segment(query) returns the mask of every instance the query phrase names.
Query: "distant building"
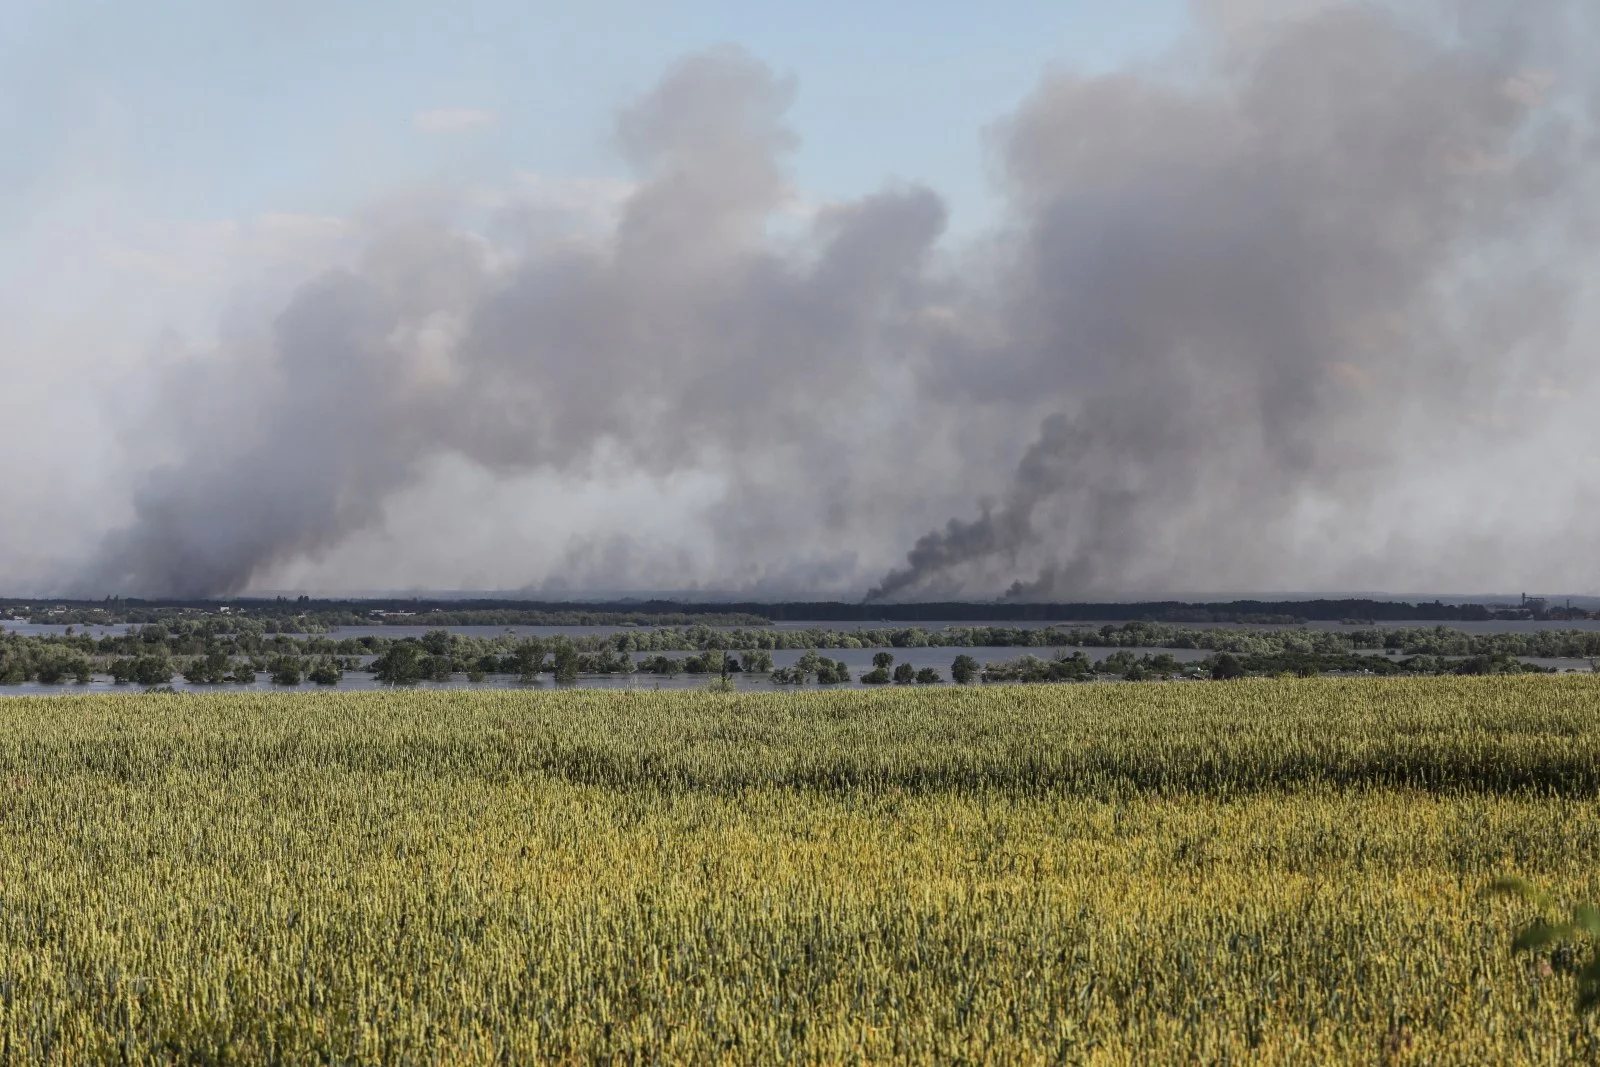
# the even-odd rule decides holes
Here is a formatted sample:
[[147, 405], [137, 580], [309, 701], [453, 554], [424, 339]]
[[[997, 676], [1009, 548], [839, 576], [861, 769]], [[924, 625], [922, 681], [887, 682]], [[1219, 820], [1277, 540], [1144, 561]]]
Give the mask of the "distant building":
[[1521, 607], [1536, 616], [1542, 615], [1547, 611], [1548, 605], [1547, 597], [1530, 597], [1523, 592]]

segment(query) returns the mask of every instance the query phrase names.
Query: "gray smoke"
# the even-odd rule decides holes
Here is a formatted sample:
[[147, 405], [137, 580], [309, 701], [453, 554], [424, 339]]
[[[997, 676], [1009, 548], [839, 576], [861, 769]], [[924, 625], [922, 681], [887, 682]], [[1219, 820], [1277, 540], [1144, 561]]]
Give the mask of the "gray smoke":
[[990, 404], [1053, 408], [997, 506], [924, 535], [869, 597], [986, 583], [1030, 563], [1036, 577], [1011, 583], [1010, 596], [1048, 598], [1148, 588], [1259, 588], [1259, 574], [1281, 572], [1313, 509], [1356, 531], [1411, 452], [1436, 450], [1457, 464], [1485, 452], [1485, 416], [1533, 370], [1571, 374], [1565, 335], [1588, 218], [1580, 199], [1592, 189], [1595, 148], [1591, 86], [1555, 80], [1552, 32], [1592, 42], [1592, 24], [1561, 4], [1524, 5], [1500, 23], [1459, 6], [1442, 25], [1370, 4], [1338, 4], [1222, 42], [1209, 68], [1181, 81], [1139, 76], [1053, 79], [1024, 107], [1006, 131], [1005, 160], [1020, 210], [1016, 262], [1003, 280], [1000, 344], [974, 350], [952, 365], [983, 368], [960, 383]]
[[[289, 562], [321, 556], [385, 522], [385, 508], [448, 456], [502, 476], [549, 470], [581, 478], [607, 464], [655, 476], [713, 470], [724, 485], [704, 574], [654, 576], [656, 586], [861, 588], [916, 532], [964, 500], [994, 500], [923, 535], [872, 596], [987, 593], [1040, 596], [1360, 579], [1377, 560], [1442, 534], [1435, 512], [1409, 524], [1384, 510], [1425, 471], [1486, 462], [1524, 439], [1499, 416], [1541, 376], [1590, 381], [1573, 336], [1596, 145], [1580, 47], [1596, 38], [1586, 9], [1549, 0], [1498, 16], [1481, 7], [1330, 3], [1267, 22], [1220, 3], [1169, 67], [1097, 77], [1052, 76], [996, 133], [1010, 214], [999, 230], [964, 250], [941, 246], [946, 209], [934, 192], [913, 185], [809, 212], [786, 180], [788, 83], [742, 52], [724, 49], [687, 58], [619, 119], [616, 137], [637, 177], [612, 227], [593, 232], [511, 207], [473, 227], [428, 204], [374, 212], [359, 262], [306, 283], [265, 333], [241, 332], [204, 369], [180, 372], [163, 395], [161, 439], [171, 457], [136, 492], [133, 522], [110, 536], [78, 584], [86, 590], [191, 595], [234, 593]], [[641, 521], [642, 553], [602, 538], [571, 553], [606, 576], [633, 558], [692, 560], [657, 551]], [[1507, 538], [1456, 539], [1456, 574], [1503, 550]]]
[[[506, 267], [483, 239], [413, 211], [382, 220], [361, 266], [315, 279], [297, 292], [261, 344], [237, 359], [244, 381], [180, 380], [170, 389], [163, 419], [208, 413], [179, 435], [180, 461], [157, 471], [136, 495], [136, 521], [111, 536], [81, 584], [84, 588], [191, 596], [234, 592], [270, 566], [326, 551], [381, 518], [386, 500], [418, 480], [429, 459], [450, 453], [494, 471], [583, 468], [606, 445], [613, 460], [659, 475], [719, 457], [740, 484], [742, 470], [787, 448], [799, 459], [820, 454], [834, 420], [861, 419], [860, 405], [838, 404], [839, 385], [861, 365], [889, 365], [920, 345], [925, 262], [944, 225], [944, 206], [930, 191], [907, 187], [820, 212], [808, 234], [786, 243], [768, 236], [771, 219], [793, 199], [779, 162], [793, 139], [781, 121], [791, 90], [742, 52], [722, 50], [686, 59], [647, 97], [620, 117], [617, 137], [640, 177], [613, 231], [599, 240], [544, 240]], [[496, 224], [518, 234], [539, 228], [513, 216]], [[220, 405], [234, 417], [210, 418]]]

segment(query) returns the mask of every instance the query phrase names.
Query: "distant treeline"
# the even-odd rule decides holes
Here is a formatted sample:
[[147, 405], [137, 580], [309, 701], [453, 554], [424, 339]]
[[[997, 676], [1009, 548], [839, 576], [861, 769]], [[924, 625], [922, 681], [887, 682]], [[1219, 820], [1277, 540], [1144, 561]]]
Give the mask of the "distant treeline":
[[[1384, 622], [1415, 621], [1444, 622], [1510, 620], [1531, 617], [1529, 609], [1501, 605], [1392, 602], [1366, 599], [1323, 599], [1299, 601], [1242, 600], [1208, 603], [1169, 601], [1133, 603], [996, 603], [946, 602], [913, 603], [779, 602], [703, 603], [661, 600], [596, 603], [483, 599], [461, 600], [385, 599], [338, 600], [281, 597], [185, 601], [109, 598], [99, 601], [0, 598], [0, 616], [23, 616], [30, 622], [92, 624], [144, 623], [229, 614], [276, 621], [282, 631], [312, 633], [338, 626], [390, 624], [454, 626], [465, 625], [754, 625], [787, 621], [916, 623], [923, 622], [1001, 623], [1154, 621], [1168, 623], [1292, 624], [1305, 621]], [[1552, 607], [1544, 617], [1563, 618], [1591, 617], [1593, 613]]]
[[[903, 627], [832, 630], [818, 627], [790, 630], [761, 627], [715, 628], [711, 626], [632, 628], [605, 634], [586, 633], [554, 636], [546, 641], [569, 644], [579, 651], [624, 654], [682, 651], [980, 647], [985, 648], [1166, 648], [1229, 652], [1242, 655], [1329, 654], [1376, 650], [1403, 655], [1454, 656], [1505, 655], [1581, 659], [1600, 658], [1600, 631], [1568, 630], [1470, 633], [1444, 626], [1404, 628], [1360, 627], [1341, 630], [1191, 628], [1155, 622], [1130, 622], [1093, 628], [1061, 627], [952, 626], [938, 629]], [[461, 654], [506, 654], [525, 640], [511, 633], [479, 636], [432, 629], [420, 639], [379, 635], [295, 634], [273, 631], [270, 621], [230, 618], [178, 619], [139, 626], [128, 633], [94, 636], [86, 632], [43, 636], [4, 635], [7, 642], [37, 642], [76, 649], [87, 655], [124, 655], [156, 649], [174, 657], [218, 651], [254, 655], [293, 651], [306, 655], [375, 656], [402, 640], [447, 647]]]

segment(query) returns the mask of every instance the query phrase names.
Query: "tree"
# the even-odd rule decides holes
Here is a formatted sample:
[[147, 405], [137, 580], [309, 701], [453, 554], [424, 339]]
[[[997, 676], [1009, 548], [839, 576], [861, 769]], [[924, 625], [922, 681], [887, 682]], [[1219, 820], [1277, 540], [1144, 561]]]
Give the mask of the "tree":
[[975, 678], [979, 670], [979, 665], [975, 658], [969, 655], [963, 654], [957, 656], [952, 664], [951, 671], [952, 679], [959, 684], [970, 684]]
[[290, 655], [280, 655], [272, 660], [268, 665], [271, 680], [274, 685], [287, 686], [291, 687], [300, 685], [302, 678], [302, 671], [301, 662], [298, 656]]
[[763, 649], [746, 650], [741, 655], [741, 662], [744, 672], [751, 673], [763, 673], [770, 672], [773, 668], [773, 661], [770, 651]]
[[865, 673], [860, 678], [861, 683], [867, 685], [882, 685], [887, 684], [892, 680], [889, 671], [882, 667], [877, 667], [873, 670]]
[[920, 669], [916, 673], [915, 680], [917, 684], [939, 684], [942, 680], [941, 676], [936, 668], [930, 667], [925, 667]]
[[418, 644], [409, 640], [402, 640], [391, 644], [388, 649], [373, 662], [373, 673], [379, 682], [390, 685], [412, 685], [419, 681], [422, 675]]
[[169, 684], [172, 678], [172, 669], [165, 655], [141, 655], [134, 660], [132, 670], [132, 680], [143, 686], [155, 686]]
[[519, 677], [519, 681], [525, 684], [534, 683], [542, 670], [546, 651], [544, 642], [537, 638], [529, 638], [519, 643], [513, 654], [514, 667]]
[[1246, 672], [1238, 658], [1230, 653], [1224, 652], [1214, 657], [1210, 665], [1211, 675], [1214, 680], [1230, 680], [1244, 677]]
[[894, 669], [893, 676], [894, 682], [901, 685], [912, 684], [915, 678], [916, 671], [912, 664], [908, 663], [901, 663]]
[[10, 685], [23, 683], [27, 680], [29, 673], [27, 661], [19, 656], [0, 659], [0, 684]]
[[318, 685], [327, 686], [337, 685], [342, 678], [342, 670], [335, 660], [329, 657], [321, 657], [309, 672], [307, 676], [310, 681]]
[[1123, 676], [1134, 666], [1136, 661], [1133, 653], [1126, 649], [1121, 649], [1107, 656], [1096, 668], [1097, 672]]
[[554, 655], [555, 681], [560, 684], [572, 684], [578, 680], [579, 670], [579, 658], [576, 649], [569, 643], [564, 641], [557, 645]]
[[449, 682], [453, 671], [453, 663], [449, 655], [424, 655], [419, 658], [418, 664], [422, 677], [434, 681]]
[[640, 660], [637, 666], [638, 671], [671, 677], [675, 676], [682, 668], [682, 662], [658, 653]]
[[879, 652], [874, 655], [872, 660], [874, 668], [887, 671], [894, 665], [894, 654], [887, 652]]
[[813, 674], [818, 675], [821, 681], [821, 675], [825, 672], [831, 675], [832, 671], [832, 662], [819, 654], [815, 648], [805, 650], [790, 670], [795, 675], [797, 684], [803, 684], [806, 678]]
[[225, 653], [215, 650], [204, 657], [193, 659], [183, 673], [184, 678], [192, 684], [220, 684], [225, 680], [228, 670], [228, 659]]
[[254, 684], [256, 677], [255, 664], [248, 658], [243, 658], [235, 663], [231, 669], [232, 678], [236, 683], [245, 684]]

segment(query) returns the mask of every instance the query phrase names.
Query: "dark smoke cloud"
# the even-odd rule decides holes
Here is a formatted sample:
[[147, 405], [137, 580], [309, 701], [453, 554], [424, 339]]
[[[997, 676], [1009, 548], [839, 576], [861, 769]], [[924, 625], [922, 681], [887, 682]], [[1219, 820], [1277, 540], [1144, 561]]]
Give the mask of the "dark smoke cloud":
[[[996, 133], [1010, 210], [1004, 226], [966, 251], [941, 246], [946, 208], [929, 189], [904, 186], [806, 214], [783, 166], [795, 137], [783, 120], [794, 87], [742, 52], [724, 49], [687, 58], [618, 120], [617, 139], [637, 178], [611, 229], [585, 234], [510, 210], [476, 228], [426, 204], [374, 212], [360, 261], [305, 284], [266, 333], [232, 338], [207, 366], [179, 371], [165, 393], [159, 437], [170, 458], [136, 492], [133, 522], [110, 536], [78, 584], [87, 590], [196, 595], [235, 592], [297, 560], [316, 559], [385, 522], [386, 508], [449, 456], [503, 476], [549, 470], [580, 478], [603, 462], [655, 476], [705, 469], [723, 480], [705, 574], [650, 576], [659, 587], [860, 589], [914, 538], [907, 560], [877, 583], [873, 596], [1001, 592], [1024, 596], [1343, 581], [1397, 573], [1383, 558], [1451, 534], [1423, 507], [1412, 522], [1380, 512], [1428, 466], [1481, 462], [1521, 440], [1498, 416], [1541, 375], [1590, 379], [1572, 336], [1595, 153], [1593, 96], [1566, 48], [1597, 40], [1582, 7], [1545, 1], [1497, 18], [1487, 7], [1329, 3], [1266, 23], [1222, 2], [1169, 69], [1047, 80]], [[602, 581], [636, 558], [664, 559], [641, 521], [642, 554], [603, 536], [568, 553], [569, 564]], [[1452, 573], [1463, 575], [1503, 550], [1506, 538], [1459, 538]], [[991, 502], [912, 538], [965, 499]]]

